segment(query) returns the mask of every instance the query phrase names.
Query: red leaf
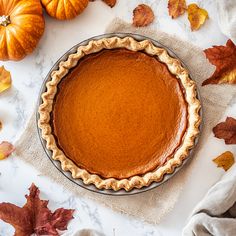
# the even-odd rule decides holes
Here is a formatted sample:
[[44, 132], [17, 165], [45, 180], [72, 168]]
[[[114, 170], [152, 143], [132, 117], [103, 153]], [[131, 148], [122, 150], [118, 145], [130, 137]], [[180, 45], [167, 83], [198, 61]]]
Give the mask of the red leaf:
[[73, 218], [73, 214], [74, 210], [59, 208], [61, 209], [57, 209], [53, 214], [51, 220], [53, 226], [54, 224], [54, 227], [60, 230], [66, 230], [67, 228], [67, 222], [71, 220]]
[[227, 117], [226, 121], [220, 123], [213, 128], [213, 132], [215, 136], [216, 137], [220, 139], [224, 139], [226, 144], [236, 144], [236, 119], [235, 119], [231, 117]]
[[206, 56], [211, 63], [216, 66], [216, 70], [215, 71], [211, 77], [204, 81], [202, 85], [213, 84], [221, 84], [223, 83], [236, 84], [236, 47], [234, 43], [229, 39], [226, 44], [226, 46], [214, 46], [211, 48], [204, 50]]
[[27, 210], [14, 205], [15, 204], [7, 203], [0, 203], [0, 219], [1, 219], [7, 223], [11, 224], [15, 229], [15, 236], [30, 236], [33, 232], [32, 227], [32, 223], [30, 215], [29, 215]]
[[30, 188], [30, 194], [26, 196], [27, 201], [25, 205], [21, 208], [10, 203], [0, 203], [0, 219], [12, 225], [15, 229], [15, 236], [29, 236], [34, 233], [37, 235], [49, 235], [54, 236], [52, 235], [58, 236], [59, 234], [56, 230], [66, 230], [69, 222], [73, 217], [74, 210], [70, 210], [61, 208], [57, 209], [53, 214], [47, 207], [49, 201], [40, 200], [39, 195], [40, 191], [33, 183]]

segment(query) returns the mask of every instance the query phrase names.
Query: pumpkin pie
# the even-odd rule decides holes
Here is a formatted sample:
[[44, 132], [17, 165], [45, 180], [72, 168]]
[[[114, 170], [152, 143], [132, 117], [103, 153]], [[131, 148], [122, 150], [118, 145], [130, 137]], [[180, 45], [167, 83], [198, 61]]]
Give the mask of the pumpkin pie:
[[199, 132], [200, 118], [199, 113], [200, 103], [196, 95], [196, 83], [190, 79], [187, 69], [183, 68], [179, 60], [171, 57], [164, 48], [155, 47], [149, 40], [137, 41], [130, 37], [123, 38], [114, 37], [90, 41], [88, 45], [78, 47], [77, 52], [69, 56], [67, 61], [61, 62], [58, 70], [52, 72], [50, 81], [46, 83], [47, 90], [42, 95], [42, 103], [39, 108], [39, 119], [38, 124], [42, 131], [42, 138], [46, 140], [47, 148], [52, 151], [52, 158], [61, 162], [62, 169], [71, 172], [73, 178], [81, 178], [85, 184], [94, 184], [97, 188], [118, 190], [123, 188], [128, 191], [132, 189], [150, 185], [154, 181], [161, 181], [165, 173], [172, 173], [176, 166], [181, 165], [184, 159], [188, 157], [189, 151], [194, 146], [194, 141]]

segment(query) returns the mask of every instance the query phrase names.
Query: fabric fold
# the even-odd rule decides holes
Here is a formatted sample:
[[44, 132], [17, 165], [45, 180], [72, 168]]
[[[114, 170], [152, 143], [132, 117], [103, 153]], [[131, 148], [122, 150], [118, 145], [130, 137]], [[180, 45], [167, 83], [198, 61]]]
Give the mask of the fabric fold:
[[183, 231], [183, 236], [204, 236], [208, 236], [212, 235], [217, 236], [231, 236], [236, 234], [236, 163], [223, 177], [220, 181], [213, 186], [202, 200], [196, 207], [193, 212], [188, 223], [185, 227]]

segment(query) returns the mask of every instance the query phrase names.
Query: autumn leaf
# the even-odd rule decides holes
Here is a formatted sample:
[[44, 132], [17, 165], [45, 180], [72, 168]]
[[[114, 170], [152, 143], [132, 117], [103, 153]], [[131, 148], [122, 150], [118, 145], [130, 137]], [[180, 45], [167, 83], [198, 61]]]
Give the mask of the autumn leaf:
[[0, 160], [2, 160], [6, 158], [10, 155], [11, 155], [11, 154], [15, 149], [14, 147], [11, 143], [4, 141], [0, 144]]
[[141, 27], [146, 26], [152, 23], [154, 19], [154, 14], [152, 10], [149, 6], [144, 4], [139, 4], [133, 11], [133, 25], [137, 27]]
[[202, 85], [213, 84], [224, 84], [222, 83], [236, 84], [236, 45], [229, 39], [226, 44], [226, 46], [214, 46], [211, 48], [204, 50], [205, 53], [207, 58], [211, 63], [212, 64], [216, 66], [216, 69], [210, 78], [209, 78], [202, 83]]
[[104, 2], [109, 6], [112, 7], [114, 7], [116, 3], [116, 0], [101, 0]]
[[227, 151], [223, 153], [219, 156], [214, 159], [213, 158], [213, 162], [217, 164], [217, 167], [222, 167], [226, 172], [235, 162], [235, 160], [233, 154], [229, 151]]
[[225, 140], [225, 144], [236, 144], [236, 119], [235, 119], [231, 117], [227, 117], [225, 122], [222, 122], [217, 125], [213, 128], [213, 132], [215, 136], [216, 137], [220, 139], [224, 139]]
[[[117, 0], [102, 0], [102, 1], [112, 8], [113, 7], [115, 6]], [[94, 2], [96, 0], [89, 0], [90, 2]]]
[[11, 224], [15, 229], [15, 236], [29, 236], [33, 234], [42, 235], [59, 236], [58, 230], [66, 230], [69, 222], [73, 217], [74, 210], [61, 208], [56, 210], [53, 214], [47, 207], [48, 201], [44, 200], [40, 200], [39, 195], [40, 191], [33, 183], [30, 188], [30, 194], [26, 196], [26, 204], [22, 208], [10, 203], [0, 203], [0, 218], [7, 223]]
[[168, 3], [169, 14], [173, 19], [176, 18], [185, 13], [186, 9], [187, 9], [186, 2], [185, 0], [169, 0]]
[[0, 132], [3, 126], [1, 120], [0, 123]]
[[4, 66], [1, 66], [0, 69], [0, 93], [10, 88], [11, 86], [11, 76], [10, 72], [5, 69]]
[[194, 3], [189, 5], [188, 6], [187, 10], [188, 14], [188, 19], [190, 23], [191, 27], [191, 30], [194, 31], [198, 30], [205, 22], [209, 17], [208, 16], [208, 12], [205, 10], [199, 7], [198, 6], [198, 5]]

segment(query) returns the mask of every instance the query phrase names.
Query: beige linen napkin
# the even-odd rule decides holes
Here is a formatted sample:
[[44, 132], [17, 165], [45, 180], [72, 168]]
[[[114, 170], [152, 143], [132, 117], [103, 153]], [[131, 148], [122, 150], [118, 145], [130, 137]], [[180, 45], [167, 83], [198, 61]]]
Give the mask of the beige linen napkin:
[[220, 181], [211, 188], [201, 202], [195, 208], [189, 222], [185, 227], [183, 231], [183, 236], [212, 236], [210, 235], [219, 236], [231, 236], [236, 235], [236, 163], [222, 178]]
[[105, 196], [90, 192], [79, 187], [66, 178], [55, 168], [54, 168], [44, 152], [38, 137], [35, 119], [35, 113], [32, 117], [25, 131], [16, 144], [16, 155], [21, 159], [31, 164], [43, 174], [49, 177], [56, 182], [62, 185], [66, 189], [79, 196], [83, 196], [91, 198], [113, 209], [136, 217], [151, 223], [158, 223], [162, 217], [168, 213], [175, 205], [185, 184], [187, 177], [190, 178], [196, 170], [196, 163], [201, 157], [198, 153], [204, 146], [204, 141], [210, 133], [212, 128], [222, 116], [230, 101], [236, 93], [235, 87], [225, 85], [223, 86], [210, 86], [201, 87], [201, 83], [212, 74], [214, 68], [206, 59], [202, 49], [195, 46], [174, 36], [157, 30], [153, 30], [149, 28], [134, 28], [130, 25], [116, 18], [108, 27], [107, 32], [133, 32], [148, 36], [159, 41], [159, 42], [173, 50], [183, 61], [187, 66], [193, 78], [197, 83], [201, 94], [204, 117], [204, 125], [202, 135], [196, 150], [195, 155], [191, 162], [187, 165], [172, 178], [161, 186], [151, 191], [136, 195], [119, 197]]

